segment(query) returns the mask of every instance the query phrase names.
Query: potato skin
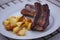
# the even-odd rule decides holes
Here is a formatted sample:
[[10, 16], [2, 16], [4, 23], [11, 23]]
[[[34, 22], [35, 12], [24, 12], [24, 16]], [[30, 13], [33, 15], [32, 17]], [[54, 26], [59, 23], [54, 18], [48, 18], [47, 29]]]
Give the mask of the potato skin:
[[13, 27], [11, 25], [7, 25], [6, 24], [5, 29], [9, 31], [13, 30]]

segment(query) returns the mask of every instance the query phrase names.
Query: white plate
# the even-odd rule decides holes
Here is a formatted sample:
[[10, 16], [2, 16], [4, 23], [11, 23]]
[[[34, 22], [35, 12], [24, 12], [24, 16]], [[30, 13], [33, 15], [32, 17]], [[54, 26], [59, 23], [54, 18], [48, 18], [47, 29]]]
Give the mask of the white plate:
[[[49, 25], [44, 32], [40, 32], [32, 31], [27, 31], [25, 36], [17, 36], [17, 35], [12, 33], [12, 32], [6, 30], [3, 25], [2, 22], [8, 18], [8, 17], [13, 16], [19, 16], [17, 15], [21, 16], [20, 10], [21, 11], [24, 7], [24, 5], [28, 2], [22, 3], [21, 7], [20, 5], [18, 9], [18, 6], [14, 7], [16, 6], [14, 6], [10, 8], [9, 7], [9, 11], [7, 8], [4, 12], [1, 12], [0, 17], [0, 33], [5, 36], [10, 38], [17, 39], [30, 39], [39, 38], [50, 34], [59, 28], [59, 20], [58, 22], [59, 18], [54, 16], [57, 16], [53, 14], [54, 15], [50, 15], [49, 21]], [[52, 14], [51, 12], [50, 14]], [[30, 2], [29, 1], [29, 3], [30, 3]], [[18, 3], [18, 5], [19, 5], [19, 4]]]

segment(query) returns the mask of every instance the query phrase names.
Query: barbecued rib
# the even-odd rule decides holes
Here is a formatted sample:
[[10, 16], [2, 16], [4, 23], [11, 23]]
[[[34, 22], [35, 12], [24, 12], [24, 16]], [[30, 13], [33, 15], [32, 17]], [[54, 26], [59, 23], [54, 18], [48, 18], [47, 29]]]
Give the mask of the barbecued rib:
[[36, 14], [34, 19], [33, 24], [31, 28], [32, 30], [36, 30], [40, 28], [38, 27], [40, 27], [37, 23], [41, 15], [41, 4], [36, 2], [35, 5]]
[[44, 15], [46, 16], [43, 16], [47, 19], [45, 19], [44, 30], [49, 24], [49, 20], [50, 12], [49, 8], [47, 4], [46, 4], [44, 6], [43, 4]]
[[25, 7], [21, 12], [21, 14], [23, 14], [25, 16], [34, 17], [35, 15], [35, 10], [34, 5], [26, 4]]
[[21, 11], [21, 15], [22, 14], [25, 16], [33, 17], [35, 14], [34, 13], [36, 12], [32, 12], [32, 13], [28, 10], [24, 9]]
[[45, 30], [45, 29], [49, 24], [49, 14], [50, 16], [49, 12], [50, 14], [49, 9], [47, 4], [43, 5], [42, 5], [39, 3], [35, 3], [36, 16], [35, 16], [33, 24], [31, 28], [33, 30], [41, 31]]

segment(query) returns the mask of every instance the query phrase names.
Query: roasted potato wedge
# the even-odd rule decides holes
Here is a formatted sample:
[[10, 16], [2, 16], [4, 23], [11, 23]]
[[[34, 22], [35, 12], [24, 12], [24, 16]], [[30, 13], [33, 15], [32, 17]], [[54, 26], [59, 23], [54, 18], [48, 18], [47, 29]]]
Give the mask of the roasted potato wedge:
[[22, 29], [20, 27], [16, 27], [13, 29], [13, 33], [16, 33], [20, 30]]
[[17, 26], [21, 26], [25, 23], [23, 22], [17, 22], [16, 24]]
[[27, 29], [30, 30], [31, 30], [32, 23], [29, 23]]
[[5, 26], [6, 30], [11, 31], [9, 30], [13, 30], [13, 26], [12, 28], [11, 25], [7, 25]]
[[22, 17], [17, 17], [18, 22], [20, 22], [24, 20], [25, 20], [24, 16], [20, 16]]
[[29, 18], [26, 18], [26, 22], [32, 23], [31, 22], [33, 21]]
[[4, 27], [5, 26], [9, 24], [10, 24], [9, 20], [5, 20], [3, 23]]
[[20, 36], [24, 36], [26, 33], [26, 28], [22, 28], [22, 30], [21, 30], [16, 34]]

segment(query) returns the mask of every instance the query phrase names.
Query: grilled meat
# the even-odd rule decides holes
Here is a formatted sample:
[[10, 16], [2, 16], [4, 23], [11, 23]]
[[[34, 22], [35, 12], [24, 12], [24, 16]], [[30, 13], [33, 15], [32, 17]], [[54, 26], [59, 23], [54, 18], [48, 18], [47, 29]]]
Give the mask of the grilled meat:
[[47, 4], [41, 5], [42, 4], [37, 2], [35, 3], [33, 4], [35, 5], [26, 4], [25, 9], [24, 9], [20, 12], [25, 16], [29, 16], [34, 18], [31, 28], [31, 30], [42, 31], [46, 29], [46, 28], [49, 24], [49, 20], [50, 12], [49, 8]]
[[34, 18], [33, 24], [31, 28], [32, 30], [41, 31], [45, 30], [45, 29], [49, 24], [49, 18], [50, 12], [47, 4], [43, 5], [41, 5], [41, 4], [36, 2], [35, 4], [36, 16]]
[[25, 16], [34, 17], [36, 13], [33, 11], [32, 12], [28, 10], [24, 9], [20, 12]]
[[36, 13], [35, 10], [34, 6], [29, 4], [26, 4], [25, 9], [22, 10], [21, 13], [22, 14], [25, 16], [27, 16], [34, 17]]

